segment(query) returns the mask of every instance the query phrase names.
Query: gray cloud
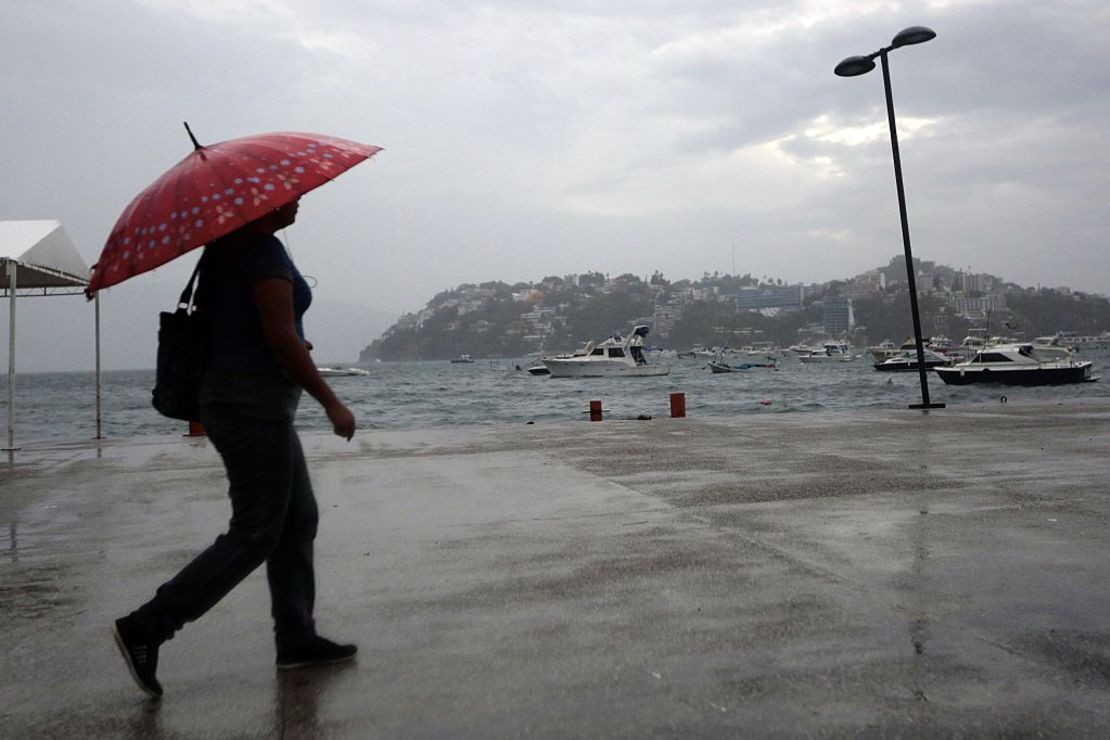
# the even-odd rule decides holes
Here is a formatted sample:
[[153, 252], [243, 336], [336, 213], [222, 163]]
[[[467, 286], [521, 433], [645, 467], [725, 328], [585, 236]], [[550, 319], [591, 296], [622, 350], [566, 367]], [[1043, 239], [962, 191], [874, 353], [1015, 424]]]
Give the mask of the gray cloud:
[[[190, 150], [180, 122], [188, 119], [203, 142], [274, 130], [319, 131], [386, 146], [386, 151], [305, 199], [300, 219], [287, 235], [298, 264], [319, 279], [319, 298], [365, 308], [367, 316], [417, 309], [435, 292], [467, 280], [524, 280], [592, 269], [683, 277], [730, 268], [733, 254], [739, 271], [807, 281], [844, 277], [886, 261], [901, 250], [880, 74], [841, 80], [831, 70], [843, 56], [874, 51], [903, 26], [922, 24], [937, 29], [937, 40], [890, 55], [916, 254], [1016, 280], [1107, 292], [1110, 266], [1102, 195], [1108, 188], [1109, 11], [1096, 0], [1048, 4], [1029, 0], [926, 2], [594, 2], [388, 2], [258, 0], [234, 5], [185, 0], [0, 1], [0, 57], [6, 106], [0, 148], [8, 175], [0, 185], [0, 218], [60, 218], [90, 263], [122, 208], [142, 187]], [[136, 294], [184, 281], [190, 260], [109, 290], [104, 301], [126, 306]], [[111, 367], [150, 363], [130, 341], [107, 361]], [[352, 356], [366, 336], [336, 341], [331, 357]], [[153, 330], [155, 317], [145, 312], [112, 320]]]

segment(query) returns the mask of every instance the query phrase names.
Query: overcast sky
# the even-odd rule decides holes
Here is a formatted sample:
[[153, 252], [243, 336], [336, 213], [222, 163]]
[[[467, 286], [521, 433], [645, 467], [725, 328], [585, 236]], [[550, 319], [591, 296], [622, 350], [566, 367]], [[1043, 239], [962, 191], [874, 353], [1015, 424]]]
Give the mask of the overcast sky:
[[[809, 0], [493, 0], [477, 4], [463, 0], [0, 0], [0, 153], [0, 219], [59, 218], [87, 262], [94, 262], [117, 216], [136, 193], [191, 150], [181, 122], [187, 120], [202, 143], [279, 130], [320, 132], [386, 147], [373, 159], [307, 196], [287, 239], [299, 267], [318, 280], [316, 328], [329, 356], [351, 358], [397, 314], [418, 309], [436, 292], [468, 281], [527, 281], [591, 270], [684, 278], [721, 270], [806, 282], [843, 278], [885, 263], [902, 249], [880, 71], [844, 80], [831, 71], [845, 55], [872, 53], [907, 25], [929, 25], [938, 38], [890, 54], [914, 256], [1019, 282], [1110, 293], [1110, 207], [1110, 4], [1103, 0], [945, 0], [900, 2]], [[152, 366], [156, 306], [172, 301], [194, 260], [190, 257], [104, 293], [106, 367]], [[20, 308], [21, 369], [49, 369], [84, 362], [66, 346], [44, 355], [29, 334], [63, 310], [84, 311], [79, 299], [62, 299], [67, 308]]]

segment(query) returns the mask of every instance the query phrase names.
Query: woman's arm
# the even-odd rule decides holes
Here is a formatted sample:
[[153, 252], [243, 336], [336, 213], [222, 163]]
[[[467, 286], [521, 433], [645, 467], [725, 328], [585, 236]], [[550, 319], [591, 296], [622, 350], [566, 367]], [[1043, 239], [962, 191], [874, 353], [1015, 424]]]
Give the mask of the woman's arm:
[[279, 278], [265, 278], [253, 283], [252, 296], [260, 317], [264, 341], [294, 380], [322, 405], [337, 435], [350, 440], [355, 432], [355, 420], [349, 409], [339, 401], [330, 387], [320, 375], [304, 343], [298, 335], [294, 324], [293, 293], [291, 281]]

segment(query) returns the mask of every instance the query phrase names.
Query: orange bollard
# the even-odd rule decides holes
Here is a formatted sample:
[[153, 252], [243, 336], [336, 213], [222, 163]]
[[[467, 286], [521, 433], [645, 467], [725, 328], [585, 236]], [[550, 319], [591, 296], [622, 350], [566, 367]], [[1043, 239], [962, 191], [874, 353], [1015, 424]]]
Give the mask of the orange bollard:
[[686, 418], [685, 398], [685, 394], [681, 392], [670, 393], [670, 406], [671, 418]]
[[188, 432], [185, 436], [192, 437], [202, 437], [206, 436], [206, 432], [201, 422], [197, 421], [189, 421]]
[[602, 403], [599, 399], [594, 401], [590, 401], [589, 411], [590, 417], [590, 421], [603, 421]]

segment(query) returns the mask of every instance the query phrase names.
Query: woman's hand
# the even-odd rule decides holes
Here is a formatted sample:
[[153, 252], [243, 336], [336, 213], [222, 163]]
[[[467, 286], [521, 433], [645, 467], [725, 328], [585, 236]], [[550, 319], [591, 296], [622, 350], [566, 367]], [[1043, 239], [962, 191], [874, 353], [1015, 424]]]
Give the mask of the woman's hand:
[[341, 403], [337, 403], [326, 408], [326, 413], [333, 426], [333, 430], [336, 435], [345, 438], [348, 442], [352, 438], [356, 427], [355, 419], [351, 411]]

